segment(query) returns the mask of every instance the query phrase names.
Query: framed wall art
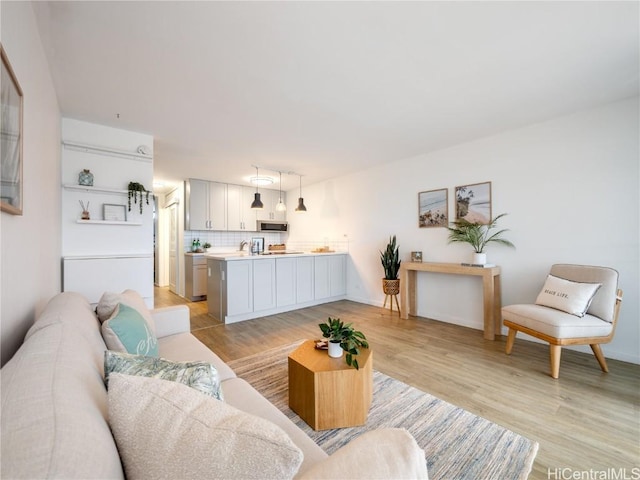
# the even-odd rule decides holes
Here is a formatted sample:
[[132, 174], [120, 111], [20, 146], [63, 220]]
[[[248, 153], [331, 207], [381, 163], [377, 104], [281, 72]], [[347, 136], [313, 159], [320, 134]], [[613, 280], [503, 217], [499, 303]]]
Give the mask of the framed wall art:
[[448, 189], [431, 190], [418, 193], [418, 219], [420, 228], [429, 227], [448, 227]]
[[126, 222], [126, 205], [120, 204], [103, 204], [103, 221], [111, 221]]
[[456, 216], [456, 220], [463, 219], [472, 223], [487, 224], [491, 222], [491, 182], [479, 183], [455, 187]]
[[0, 43], [1, 66], [0, 71], [0, 210], [15, 215], [22, 215], [23, 211], [23, 150], [22, 146], [23, 140], [23, 94], [16, 77], [12, 69], [4, 49]]

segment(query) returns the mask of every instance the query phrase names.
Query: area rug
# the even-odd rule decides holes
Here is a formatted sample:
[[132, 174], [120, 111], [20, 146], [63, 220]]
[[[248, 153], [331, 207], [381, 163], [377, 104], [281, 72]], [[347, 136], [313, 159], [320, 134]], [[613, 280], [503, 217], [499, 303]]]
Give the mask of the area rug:
[[408, 429], [425, 452], [430, 480], [476, 479], [526, 479], [531, 469], [538, 448], [538, 444], [507, 429], [374, 370], [373, 377], [373, 399], [366, 425], [359, 427], [336, 429], [316, 432], [310, 427], [288, 407], [288, 356], [301, 342], [266, 351], [227, 363], [238, 375], [249, 383], [296, 424], [323, 449], [330, 454], [368, 430], [387, 427]]

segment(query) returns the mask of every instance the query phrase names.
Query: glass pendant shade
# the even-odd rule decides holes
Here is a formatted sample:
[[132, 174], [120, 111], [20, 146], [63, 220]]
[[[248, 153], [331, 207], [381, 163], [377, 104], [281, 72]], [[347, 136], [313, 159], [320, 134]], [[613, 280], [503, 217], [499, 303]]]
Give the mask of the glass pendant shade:
[[261, 200], [261, 194], [257, 192], [255, 193], [254, 194], [254, 200], [251, 205], [252, 210], [253, 209], [262, 209], [265, 207], [264, 206]]
[[297, 212], [306, 212], [307, 210], [304, 204], [304, 201], [302, 197], [299, 197], [298, 200], [298, 205], [296, 209], [294, 210]]
[[286, 205], [283, 203], [281, 197], [279, 201], [279, 202], [276, 207], [276, 211], [277, 211], [281, 212], [286, 211]]

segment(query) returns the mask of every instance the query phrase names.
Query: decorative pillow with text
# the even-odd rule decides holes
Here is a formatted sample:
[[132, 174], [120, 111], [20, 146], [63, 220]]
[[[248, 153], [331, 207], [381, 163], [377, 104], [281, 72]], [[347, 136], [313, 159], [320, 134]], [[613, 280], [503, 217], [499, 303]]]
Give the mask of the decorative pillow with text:
[[588, 309], [596, 293], [602, 284], [600, 283], [585, 283], [575, 282], [551, 275], [548, 275], [544, 285], [535, 302], [538, 305], [554, 308], [579, 317], [583, 317]]
[[159, 355], [157, 338], [141, 314], [135, 309], [124, 304], [118, 304], [112, 316], [102, 324], [101, 330], [103, 338], [108, 349], [127, 353], [157, 357]]

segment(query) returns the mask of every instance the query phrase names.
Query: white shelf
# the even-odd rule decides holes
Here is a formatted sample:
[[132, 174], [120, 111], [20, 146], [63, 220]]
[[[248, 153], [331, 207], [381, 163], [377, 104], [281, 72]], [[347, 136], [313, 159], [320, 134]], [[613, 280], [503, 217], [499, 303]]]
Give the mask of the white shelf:
[[68, 190], [81, 191], [97, 193], [122, 194], [128, 194], [128, 190], [121, 190], [108, 188], [89, 186], [70, 184], [66, 184], [62, 186]]
[[143, 224], [140, 222], [118, 221], [93, 220], [87, 220], [77, 219], [75, 223], [82, 224], [89, 224], [112, 225], [119, 225], [136, 226], [140, 226]]

